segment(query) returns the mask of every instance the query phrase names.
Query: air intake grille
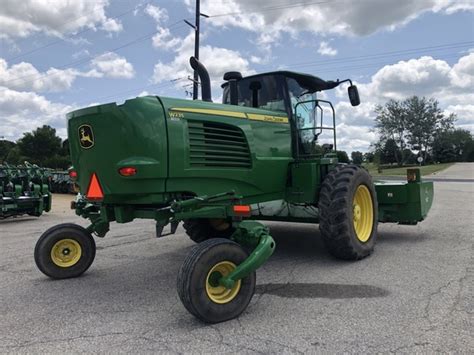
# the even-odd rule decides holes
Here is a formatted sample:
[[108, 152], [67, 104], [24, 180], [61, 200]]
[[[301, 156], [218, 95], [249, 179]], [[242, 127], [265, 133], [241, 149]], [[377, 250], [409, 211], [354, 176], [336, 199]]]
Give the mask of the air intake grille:
[[251, 160], [249, 148], [243, 132], [239, 128], [221, 123], [211, 122], [188, 121], [188, 125], [190, 152], [190, 165], [194, 167], [226, 167], [251, 168]]

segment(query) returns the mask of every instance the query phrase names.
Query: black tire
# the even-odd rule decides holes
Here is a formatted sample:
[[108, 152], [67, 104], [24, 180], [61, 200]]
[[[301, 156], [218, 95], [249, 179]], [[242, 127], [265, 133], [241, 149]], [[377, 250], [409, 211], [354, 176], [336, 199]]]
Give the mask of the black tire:
[[78, 225], [69, 223], [55, 225], [43, 233], [36, 244], [34, 254], [35, 262], [39, 270], [48, 276], [54, 279], [61, 279], [77, 277], [84, 273], [91, 265], [95, 257], [96, 249], [95, 241], [90, 233], [84, 228]]
[[[233, 222], [226, 220], [212, 219], [189, 219], [183, 221], [183, 227], [190, 238], [193, 242], [199, 243], [209, 239], [216, 238], [230, 238], [234, 231], [231, 223]], [[216, 224], [216, 222], [220, 222], [221, 224]]]
[[221, 263], [230, 262], [237, 266], [247, 258], [248, 254], [236, 243], [225, 239], [217, 238], [205, 241], [195, 246], [184, 262], [178, 274], [177, 285], [178, 294], [184, 306], [189, 312], [202, 321], [208, 323], [216, 323], [226, 321], [234, 318], [240, 315], [247, 307], [255, 291], [256, 277], [255, 271], [241, 281], [240, 287], [234, 296], [223, 303], [216, 303], [209, 294], [206, 287], [211, 270]]
[[[378, 207], [376, 193], [372, 179], [368, 172], [363, 168], [353, 165], [342, 165], [337, 167], [328, 174], [324, 180], [320, 192], [319, 204], [320, 218], [320, 230], [323, 242], [330, 253], [337, 258], [347, 260], [358, 260], [368, 256], [373, 252], [377, 237], [378, 211]], [[358, 213], [354, 204], [354, 197], [358, 188], [362, 185], [361, 189], [365, 191], [364, 185], [370, 195], [370, 200], [372, 203], [372, 225], [368, 222], [364, 238], [358, 237], [354, 224], [354, 218], [361, 215], [360, 208]], [[361, 218], [370, 219], [370, 216]], [[370, 211], [369, 207], [365, 209]]]

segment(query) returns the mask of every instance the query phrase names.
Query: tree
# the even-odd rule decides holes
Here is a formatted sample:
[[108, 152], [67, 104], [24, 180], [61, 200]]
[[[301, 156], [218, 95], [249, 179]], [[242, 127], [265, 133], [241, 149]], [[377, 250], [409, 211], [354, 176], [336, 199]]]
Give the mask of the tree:
[[403, 154], [405, 158], [405, 163], [408, 164], [412, 165], [413, 164], [418, 164], [417, 161], [417, 155], [413, 153], [410, 149], [409, 150], [408, 148], [404, 150]]
[[[425, 161], [431, 154], [435, 136], [441, 132], [452, 130], [456, 118], [453, 114], [445, 116], [439, 107], [438, 101], [434, 99], [419, 98], [418, 96], [414, 96], [402, 101], [389, 100], [384, 106], [377, 106], [375, 111], [377, 115], [375, 119], [375, 129], [379, 135], [379, 141], [376, 145], [379, 149], [386, 151], [381, 153], [381, 160], [393, 160], [399, 165], [406, 163], [407, 158], [413, 159], [407, 148], [418, 150]], [[385, 144], [391, 139], [388, 148]]]
[[363, 153], [359, 151], [354, 151], [351, 153], [351, 157], [353, 164], [357, 165], [361, 165], [363, 161]]
[[438, 106], [439, 104], [437, 100], [433, 99], [419, 98], [416, 95], [405, 100], [403, 103], [408, 129], [408, 140], [412, 147], [416, 146], [420, 151], [420, 155], [426, 160], [428, 154], [431, 150], [436, 135], [440, 132], [452, 130], [456, 117], [452, 114], [446, 117]]
[[24, 133], [23, 137], [17, 141], [18, 148], [21, 155], [26, 157], [31, 162], [40, 165], [44, 165], [45, 161], [55, 156], [60, 155], [61, 151], [61, 138], [56, 135], [56, 130], [49, 126], [45, 125], [29, 133]]
[[10, 141], [1, 139], [0, 142], [0, 164], [6, 160], [11, 150], [15, 147], [15, 143]]
[[467, 158], [472, 150], [473, 142], [472, 134], [468, 130], [460, 129], [455, 129], [450, 131], [441, 131], [434, 137], [432, 153], [434, 160], [442, 163], [447, 162], [464, 161], [468, 160]]
[[344, 151], [338, 151], [340, 150], [336, 151], [337, 156], [339, 163], [349, 163], [350, 161], [348, 156], [346, 152]]
[[388, 139], [385, 143], [383, 147], [380, 152], [380, 162], [383, 164], [391, 164], [395, 163], [399, 164], [399, 158], [397, 158], [399, 155], [399, 149], [394, 139]]
[[462, 161], [469, 162], [474, 162], [474, 141], [472, 140], [465, 145], [463, 154]]
[[380, 136], [380, 141], [381, 145], [385, 144], [389, 139], [395, 142], [394, 158], [398, 165], [402, 165], [404, 162], [403, 152], [406, 146], [407, 124], [407, 117], [403, 102], [393, 100], [389, 100], [384, 106], [377, 106], [375, 110], [376, 115], [375, 122], [375, 128], [378, 132]]
[[375, 153], [373, 152], [368, 152], [364, 154], [364, 160], [369, 163], [373, 163], [374, 161]]

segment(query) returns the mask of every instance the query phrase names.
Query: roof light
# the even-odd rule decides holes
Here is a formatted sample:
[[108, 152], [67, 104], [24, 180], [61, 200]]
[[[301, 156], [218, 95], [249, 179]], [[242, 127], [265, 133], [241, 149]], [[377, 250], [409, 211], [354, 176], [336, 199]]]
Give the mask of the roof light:
[[88, 200], [102, 200], [104, 196], [104, 195], [97, 176], [95, 173], [93, 173], [90, 181], [86, 196]]

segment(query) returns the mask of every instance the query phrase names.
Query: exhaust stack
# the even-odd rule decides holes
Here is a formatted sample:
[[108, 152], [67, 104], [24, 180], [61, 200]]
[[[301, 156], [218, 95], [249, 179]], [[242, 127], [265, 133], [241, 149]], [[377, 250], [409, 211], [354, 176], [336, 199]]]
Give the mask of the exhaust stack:
[[203, 64], [198, 60], [194, 57], [190, 57], [190, 64], [193, 69], [193, 70], [197, 71], [198, 74], [200, 78], [201, 84], [201, 93], [202, 99], [203, 101], [212, 102], [211, 93], [210, 78], [207, 70]]

